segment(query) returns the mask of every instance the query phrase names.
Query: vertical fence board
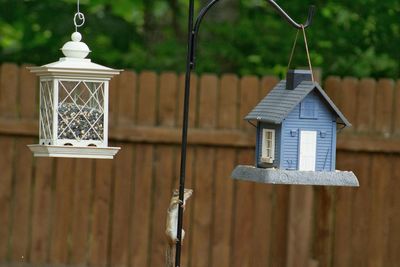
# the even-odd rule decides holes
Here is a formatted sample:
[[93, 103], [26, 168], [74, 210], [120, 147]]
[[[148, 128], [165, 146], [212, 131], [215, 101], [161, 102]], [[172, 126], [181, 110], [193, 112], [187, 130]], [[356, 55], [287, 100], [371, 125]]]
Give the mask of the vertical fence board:
[[[214, 183], [213, 183], [215, 156], [215, 150], [211, 148], [198, 147], [196, 151], [195, 174], [194, 180], [196, 196], [193, 201], [194, 207], [193, 236], [191, 251], [192, 258], [191, 266], [210, 266], [211, 258], [211, 245], [210, 241], [211, 235], [212, 211]], [[215, 128], [217, 121], [217, 98], [218, 92], [217, 81], [217, 77], [213, 75], [205, 75], [201, 77], [199, 94], [200, 102], [198, 111], [199, 113], [199, 127], [204, 128]]]
[[335, 206], [334, 199], [335, 189], [328, 187], [315, 187], [314, 190], [315, 202], [314, 237], [313, 254], [313, 258], [317, 260], [320, 266], [330, 266], [332, 261], [332, 256], [334, 229], [333, 222], [334, 224], [334, 210]]
[[133, 201], [132, 199], [133, 210], [131, 224], [131, 235], [130, 239], [131, 253], [131, 266], [142, 266], [144, 267], [149, 266], [149, 253], [152, 253], [149, 249], [150, 243], [150, 228], [152, 220], [150, 217], [151, 211], [151, 196], [152, 186], [154, 149], [151, 145], [144, 145], [140, 144], [136, 146], [134, 182], [133, 191]]
[[153, 209], [151, 225], [152, 229], [151, 250], [150, 266], [163, 266], [165, 263], [165, 251], [167, 244], [165, 234], [166, 224], [165, 226], [167, 211], [172, 193], [172, 183], [174, 172], [174, 159], [173, 155], [174, 151], [172, 146], [158, 146], [155, 150], [155, 157], [154, 161], [155, 169], [153, 192], [152, 211]]
[[14, 222], [12, 226], [12, 242], [11, 261], [18, 262], [25, 259], [26, 260], [28, 255], [29, 241], [29, 232], [31, 219], [30, 212], [32, 177], [33, 162], [32, 155], [25, 145], [34, 143], [31, 138], [25, 138], [23, 139], [17, 139], [15, 150], [15, 162], [16, 166], [24, 166], [15, 169], [14, 195], [13, 216], [12, 221]]
[[271, 246], [271, 251], [270, 266], [286, 266], [287, 252], [286, 253], [287, 239], [288, 205], [289, 205], [289, 191], [290, 187], [285, 185], [278, 185], [274, 187], [273, 198], [273, 208], [271, 229], [272, 233], [271, 238], [272, 245]]
[[372, 79], [362, 79], [360, 82], [358, 95], [358, 99], [357, 104], [358, 102], [357, 115], [357, 131], [362, 132], [368, 132], [368, 130], [372, 128], [374, 120], [374, 114], [375, 92], [376, 82]]
[[118, 87], [120, 92], [118, 96], [118, 123], [121, 124], [127, 123], [128, 124], [133, 124], [135, 117], [134, 119], [136, 104], [136, 98], [137, 76], [135, 72], [129, 71], [125, 71], [120, 74], [118, 82], [119, 82]]
[[232, 129], [237, 127], [238, 112], [237, 108], [238, 98], [238, 80], [237, 76], [233, 75], [224, 75], [221, 79], [221, 83], [219, 93], [217, 119], [218, 117], [217, 128]]
[[[390, 156], [381, 155], [377, 155], [372, 158], [371, 173], [371, 186], [372, 188], [370, 196], [370, 216], [369, 223], [370, 225], [368, 234], [369, 240], [367, 247], [367, 254], [370, 259], [367, 266], [381, 267], [386, 266], [384, 263], [384, 259], [388, 234], [388, 218], [388, 206], [389, 202], [386, 195], [389, 185], [388, 181], [390, 180], [392, 165]], [[381, 177], [378, 179], [375, 177]]]
[[394, 96], [394, 115], [393, 113], [394, 119], [394, 123], [393, 121], [394, 126], [393, 133], [398, 136], [400, 133], [400, 80], [398, 80], [396, 86]]
[[[253, 215], [253, 204], [254, 184], [247, 182], [237, 182], [235, 185], [235, 208], [234, 212], [235, 216], [233, 234], [232, 258], [231, 261], [232, 266], [251, 266], [251, 251], [250, 246], [242, 248], [239, 244], [252, 236], [252, 227], [251, 227]], [[250, 76], [246, 76], [241, 79], [240, 84], [240, 104], [239, 108], [240, 126], [241, 129], [248, 129], [255, 130], [248, 123], [242, 120], [247, 113], [259, 102], [258, 95], [259, 97], [260, 83], [256, 77]], [[252, 165], [254, 162], [254, 152], [250, 150], [240, 150], [238, 153], [238, 163]]]
[[51, 231], [52, 230], [51, 236], [50, 259], [50, 263], [55, 264], [61, 264], [67, 262], [68, 258], [68, 239], [71, 222], [72, 198], [73, 181], [74, 161], [73, 159], [57, 159], [56, 167], [56, 188], [53, 202], [54, 208]]
[[395, 166], [399, 166], [400, 162], [400, 158], [397, 154], [392, 163], [393, 165], [392, 179], [390, 181], [389, 191], [387, 195], [390, 199], [390, 204], [389, 204], [391, 212], [389, 216], [390, 221], [389, 222], [388, 232], [390, 233], [388, 239], [386, 255], [386, 261], [385, 266], [396, 266], [400, 261], [399, 245], [400, 243], [400, 211], [399, 207], [400, 199], [400, 195], [398, 190], [400, 187], [400, 172], [395, 171]]
[[[243, 242], [249, 243], [251, 244], [252, 240], [254, 211], [254, 183], [239, 181], [235, 183], [236, 189], [235, 195], [234, 212], [235, 216], [233, 226], [233, 237], [231, 266], [236, 267], [246, 267], [251, 266], [252, 258], [252, 247], [249, 245], [243, 246]], [[253, 158], [252, 151], [247, 149], [243, 149], [238, 152], [238, 162], [241, 164], [253, 164]]]
[[177, 77], [175, 73], [165, 73], [160, 76], [159, 102], [159, 124], [170, 127], [175, 126], [176, 122], [177, 114], [177, 107], [178, 85], [178, 81]]
[[235, 157], [235, 151], [232, 149], [218, 149], [216, 152], [215, 162], [216, 160], [215, 175], [215, 201], [213, 209], [215, 214], [212, 232], [213, 233], [212, 240], [212, 266], [230, 266], [230, 260], [231, 248], [230, 244], [231, 236], [232, 218], [233, 196], [233, 182], [230, 177], [231, 171], [234, 167]]
[[53, 159], [41, 158], [43, 159], [36, 159], [35, 180], [33, 202], [32, 229], [30, 260], [33, 264], [43, 264], [47, 262], [48, 256], [50, 233], [51, 200], [53, 173]]
[[191, 266], [210, 266], [210, 261], [211, 243], [210, 245], [211, 232], [213, 193], [213, 179], [215, 155], [214, 149], [210, 148], [199, 148], [196, 150], [195, 175], [194, 183], [195, 183], [194, 189], [197, 196], [193, 200], [194, 214], [192, 232], [193, 230], [191, 253], [192, 258], [191, 261]]
[[25, 119], [31, 119], [36, 118], [38, 113], [36, 108], [37, 100], [36, 96], [37, 96], [37, 76], [33, 74], [26, 68], [30, 65], [21, 65], [19, 72], [19, 102], [20, 116]]
[[243, 129], [254, 130], [252, 126], [243, 119], [254, 107], [261, 99], [258, 98], [260, 85], [259, 81], [256, 77], [252, 76], [246, 76], [241, 79], [240, 84], [240, 107], [239, 111], [240, 123], [240, 128]]
[[260, 266], [269, 266], [271, 245], [273, 245], [273, 242], [271, 242], [271, 226], [272, 218], [271, 220], [272, 208], [272, 186], [270, 185], [256, 184], [254, 190], [254, 207], [253, 228], [252, 245], [253, 249], [251, 258], [252, 258], [251, 266], [255, 267]]
[[129, 258], [129, 228], [131, 205], [132, 174], [133, 172], [133, 146], [126, 144], [119, 144], [122, 148], [115, 160], [114, 195], [112, 219], [111, 252], [111, 259], [110, 257], [111, 266], [127, 266]]
[[[152, 206], [152, 189], [154, 161], [156, 151], [152, 145], [137, 145], [136, 149], [135, 166], [135, 177], [133, 191], [133, 214], [131, 236], [131, 257], [130, 261], [133, 266], [149, 266], [151, 254], [151, 238]], [[144, 72], [139, 75], [138, 104], [136, 118], [138, 124], [148, 126], [155, 125], [156, 121], [156, 115], [157, 77], [154, 73], [148, 72]]]
[[376, 97], [375, 116], [375, 130], [388, 138], [392, 131], [392, 115], [394, 112], [393, 108], [394, 86], [393, 81], [388, 79], [383, 79], [378, 82], [377, 87]]
[[200, 108], [199, 113], [199, 124], [201, 128], [213, 128], [216, 126], [217, 116], [217, 97], [218, 93], [217, 88], [217, 83], [218, 81], [216, 75], [203, 75], [200, 80], [199, 103]]
[[[221, 149], [216, 150], [215, 163], [215, 186], [214, 219], [212, 233], [212, 262], [211, 266], [230, 266], [230, 255], [231, 251], [230, 246], [232, 218], [233, 196], [233, 181], [230, 177], [231, 171], [233, 170], [236, 156], [235, 150], [231, 149]], [[235, 128], [238, 124], [238, 78], [234, 75], [224, 75], [221, 79], [220, 92], [219, 90], [218, 116], [217, 127], [226, 129]], [[221, 209], [221, 204], [225, 208]]]
[[[122, 148], [115, 160], [115, 170], [113, 200], [113, 212], [111, 222], [111, 231], [110, 264], [113, 266], [126, 266], [129, 262], [129, 251], [130, 235], [129, 235], [131, 211], [131, 195], [133, 172], [133, 145], [121, 143], [117, 145]], [[129, 71], [125, 71], [120, 75], [119, 80], [118, 124], [132, 125], [135, 121], [137, 88], [137, 76], [135, 72]]]
[[5, 261], [8, 256], [9, 246], [9, 229], [11, 221], [10, 214], [11, 207], [13, 166], [14, 140], [11, 138], [5, 137], [0, 138], [0, 146], [3, 150], [3, 154], [0, 158], [0, 171], [1, 169], [0, 181], [0, 240], [4, 240], [0, 244], [0, 261]]
[[79, 159], [81, 160], [76, 160], [73, 177], [74, 181], [74, 188], [72, 193], [73, 197], [72, 219], [71, 234], [71, 238], [70, 263], [75, 265], [80, 264], [86, 264], [89, 245], [89, 226], [91, 215], [91, 201], [93, 194], [93, 188], [92, 188], [94, 160], [88, 159]]
[[93, 210], [93, 219], [91, 227], [91, 240], [89, 256], [89, 264], [96, 266], [107, 266], [107, 259], [108, 255], [107, 251], [109, 239], [108, 229], [109, 231], [110, 205], [110, 199], [112, 172], [112, 161], [108, 160], [96, 160], [95, 163], [96, 167], [95, 172], [96, 173], [94, 189]]
[[19, 71], [18, 66], [14, 64], [10, 64], [6, 63], [1, 65], [0, 68], [0, 113], [2, 117], [13, 118], [17, 117], [17, 104], [18, 82], [18, 77]]
[[[336, 207], [334, 247], [334, 251], [333, 266], [341, 266], [345, 267], [350, 265], [352, 253], [351, 252], [351, 244], [350, 239], [352, 234], [350, 225], [352, 224], [352, 210], [349, 204], [352, 200], [352, 194], [354, 189], [350, 188], [342, 187], [337, 189], [336, 198]], [[355, 163], [354, 158], [352, 155], [341, 152], [337, 153], [338, 161], [337, 168], [341, 170], [349, 170]]]
[[138, 124], [147, 126], [150, 125], [154, 125], [156, 121], [156, 97], [157, 81], [157, 77], [155, 73], [149, 72], [142, 72], [139, 77], [139, 86], [138, 101], [137, 122]]
[[352, 266], [368, 266], [369, 257], [367, 251], [364, 246], [369, 243], [369, 236], [368, 232], [369, 226], [368, 221], [369, 223], [371, 217], [370, 212], [370, 204], [371, 192], [373, 189], [371, 186], [371, 180], [376, 178], [371, 177], [371, 157], [367, 154], [357, 154], [357, 161], [352, 168], [360, 183], [360, 187], [352, 190], [353, 191], [352, 203], [351, 203], [353, 211], [352, 232], [351, 242], [352, 244]]
[[311, 186], [291, 186], [290, 191], [289, 213], [288, 230], [287, 260], [287, 267], [306, 266], [308, 265], [310, 247], [311, 243], [311, 228], [312, 216], [313, 196], [313, 192]]

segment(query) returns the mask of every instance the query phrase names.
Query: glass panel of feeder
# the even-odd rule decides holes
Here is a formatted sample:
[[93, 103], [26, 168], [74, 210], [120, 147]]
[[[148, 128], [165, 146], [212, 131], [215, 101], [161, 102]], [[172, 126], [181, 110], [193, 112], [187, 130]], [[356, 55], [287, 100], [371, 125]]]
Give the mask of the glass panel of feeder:
[[47, 140], [51, 140], [52, 138], [53, 113], [53, 82], [50, 80], [46, 81], [41, 81], [40, 84], [40, 130], [39, 134], [42, 141]]
[[102, 141], [104, 137], [104, 83], [102, 82], [74, 81], [59, 81], [59, 105], [58, 109], [59, 115], [58, 138], [61, 139], [87, 140], [97, 140]]

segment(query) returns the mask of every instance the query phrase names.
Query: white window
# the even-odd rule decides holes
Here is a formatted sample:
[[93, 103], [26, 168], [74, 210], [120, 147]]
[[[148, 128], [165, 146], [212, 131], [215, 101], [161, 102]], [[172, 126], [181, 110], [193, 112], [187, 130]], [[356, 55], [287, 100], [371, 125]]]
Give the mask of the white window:
[[267, 163], [273, 163], [275, 151], [275, 130], [267, 129], [263, 129], [262, 138], [262, 150], [261, 161]]

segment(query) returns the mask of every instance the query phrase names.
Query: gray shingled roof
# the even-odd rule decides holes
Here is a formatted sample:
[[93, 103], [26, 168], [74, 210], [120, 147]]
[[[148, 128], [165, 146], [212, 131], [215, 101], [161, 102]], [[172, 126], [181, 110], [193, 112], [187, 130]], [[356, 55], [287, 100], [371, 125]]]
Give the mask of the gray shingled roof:
[[318, 83], [309, 81], [303, 81], [293, 90], [286, 90], [286, 81], [282, 80], [276, 85], [266, 97], [260, 101], [257, 105], [245, 118], [245, 120], [256, 120], [278, 124], [282, 122], [295, 107], [298, 104], [313, 90], [316, 89], [327, 102], [338, 117], [338, 122], [343, 124], [348, 127], [352, 125], [348, 121], [328, 96], [320, 86]]

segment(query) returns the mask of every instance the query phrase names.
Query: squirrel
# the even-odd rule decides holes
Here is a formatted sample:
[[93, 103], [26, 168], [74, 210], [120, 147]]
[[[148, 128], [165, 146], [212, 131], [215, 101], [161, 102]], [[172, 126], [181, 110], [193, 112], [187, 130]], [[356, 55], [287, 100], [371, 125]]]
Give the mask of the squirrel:
[[[184, 210], [185, 208], [186, 201], [190, 198], [193, 193], [193, 189], [185, 189], [184, 192], [183, 203], [179, 199], [179, 191], [175, 190], [172, 195], [169, 207], [167, 211], [166, 230], [165, 232], [168, 240], [168, 246], [166, 250], [166, 267], [173, 267], [173, 258], [174, 250], [175, 246], [178, 241], [177, 235], [178, 217], [178, 212], [180, 203]], [[185, 232], [182, 228], [182, 233], [181, 238], [183, 242]]]

